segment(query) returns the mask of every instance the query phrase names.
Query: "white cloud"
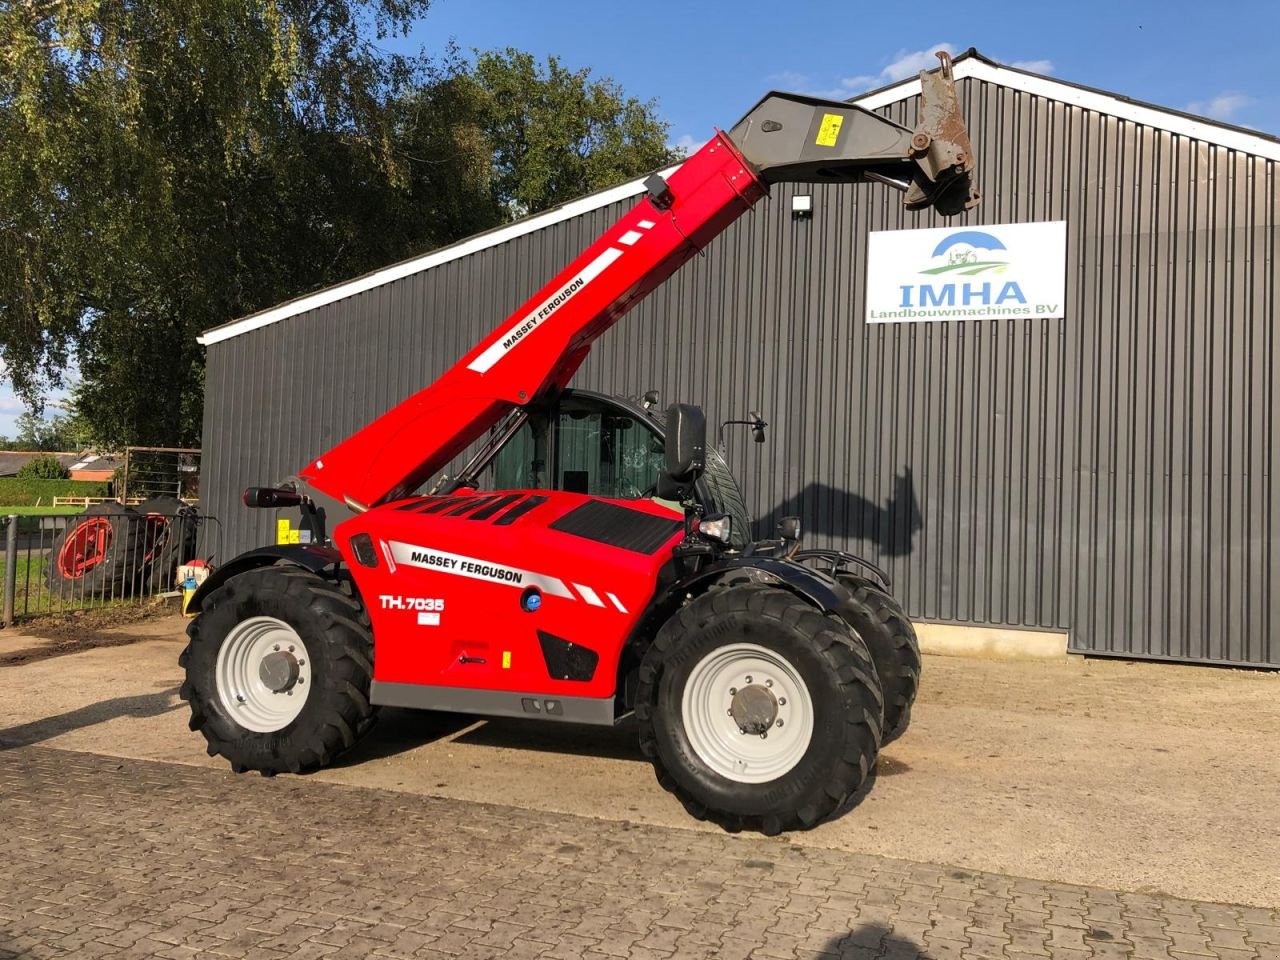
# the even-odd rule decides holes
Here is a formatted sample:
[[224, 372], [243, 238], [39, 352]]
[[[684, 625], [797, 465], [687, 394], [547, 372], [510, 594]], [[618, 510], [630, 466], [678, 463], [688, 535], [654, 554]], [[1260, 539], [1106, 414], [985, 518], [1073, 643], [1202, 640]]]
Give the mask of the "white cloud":
[[[923, 70], [935, 69], [938, 65], [936, 52], [957, 53], [954, 44], [942, 42], [917, 50], [899, 50], [888, 63], [876, 74], [858, 75], [839, 79], [834, 86], [807, 75], [793, 71], [782, 71], [766, 77], [766, 81], [785, 90], [794, 90], [829, 99], [847, 100], [873, 89], [913, 77]], [[1034, 73], [1049, 74], [1055, 67], [1049, 58], [1013, 61], [1011, 66]]]
[[790, 71], [784, 71], [772, 75], [766, 79], [786, 89], [792, 89], [812, 95], [829, 99], [846, 100], [871, 89], [893, 83], [918, 74], [922, 70], [931, 69], [939, 65], [935, 53], [941, 51], [953, 54], [957, 48], [951, 43], [938, 43], [920, 50], [910, 51], [900, 49], [878, 74], [856, 75], [839, 79], [833, 86], [806, 75]]
[[1054, 65], [1052, 61], [1048, 59], [1038, 59], [1034, 60], [1024, 60], [1014, 61], [1008, 65], [1013, 68], [1039, 74], [1048, 74], [1052, 73], [1054, 69]]
[[675, 142], [668, 144], [668, 148], [676, 152], [682, 157], [686, 157], [703, 145], [703, 141], [695, 140], [695, 138], [687, 133], [678, 138]]
[[938, 66], [937, 52], [955, 53], [955, 47], [948, 43], [939, 43], [922, 50], [914, 51], [901, 50], [895, 55], [895, 59], [882, 70], [880, 75], [888, 82], [895, 82], [916, 75], [922, 70], [931, 69]]
[[1206, 101], [1196, 101], [1188, 104], [1186, 108], [1188, 112], [1208, 117], [1222, 121], [1230, 121], [1239, 110], [1253, 102], [1251, 98], [1242, 94], [1233, 92], [1224, 92]]

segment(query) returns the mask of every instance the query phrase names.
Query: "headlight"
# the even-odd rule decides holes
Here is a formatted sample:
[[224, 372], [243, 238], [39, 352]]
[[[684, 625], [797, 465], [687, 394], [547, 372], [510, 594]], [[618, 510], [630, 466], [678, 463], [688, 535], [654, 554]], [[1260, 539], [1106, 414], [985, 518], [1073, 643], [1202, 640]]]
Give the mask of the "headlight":
[[731, 518], [727, 515], [709, 519], [702, 519], [699, 524], [699, 532], [725, 543], [730, 543]]

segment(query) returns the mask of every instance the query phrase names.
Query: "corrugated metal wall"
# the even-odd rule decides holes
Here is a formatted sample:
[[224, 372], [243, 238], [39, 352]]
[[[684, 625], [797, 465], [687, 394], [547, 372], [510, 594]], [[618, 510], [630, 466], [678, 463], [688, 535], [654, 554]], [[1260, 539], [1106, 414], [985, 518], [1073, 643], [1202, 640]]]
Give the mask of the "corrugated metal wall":
[[[924, 619], [1070, 630], [1074, 649], [1134, 656], [1280, 665], [1271, 598], [1280, 588], [1272, 544], [1280, 543], [1276, 474], [1277, 164], [972, 79], [961, 81], [961, 96], [977, 150], [984, 204], [959, 222], [1068, 221], [1068, 306], [1065, 320], [865, 325], [862, 276], [868, 230], [941, 225], [933, 216], [903, 213], [897, 195], [877, 186], [815, 188], [812, 221], [792, 220], [788, 188], [741, 221], [599, 342], [576, 384], [631, 396], [657, 387], [665, 398], [701, 402], [712, 421], [760, 409], [774, 426], [767, 446], [730, 433], [730, 457], [759, 518], [801, 514], [810, 544], [849, 548], [887, 567], [911, 615]], [[444, 369], [613, 222], [623, 208], [616, 205], [210, 347], [202, 486], [208, 508], [225, 522], [229, 551], [271, 539], [270, 519], [237, 506], [242, 486], [282, 478]], [[917, 104], [908, 100], [881, 112], [911, 125]]]

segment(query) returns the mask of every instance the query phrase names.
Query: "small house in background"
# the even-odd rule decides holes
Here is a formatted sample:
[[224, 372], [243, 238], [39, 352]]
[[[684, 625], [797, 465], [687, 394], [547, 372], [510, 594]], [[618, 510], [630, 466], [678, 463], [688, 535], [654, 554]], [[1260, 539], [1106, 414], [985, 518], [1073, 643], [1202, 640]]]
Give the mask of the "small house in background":
[[116, 470], [124, 464], [123, 454], [99, 454], [68, 452], [18, 451], [0, 451], [0, 477], [14, 477], [31, 459], [42, 456], [52, 456], [69, 471], [70, 479], [87, 481], [110, 482]]
[[[107, 453], [103, 454], [78, 454], [73, 463], [67, 464], [71, 479], [76, 480], [110, 482], [118, 469], [124, 465], [125, 459], [123, 454]], [[65, 455], [57, 454], [60, 460]]]

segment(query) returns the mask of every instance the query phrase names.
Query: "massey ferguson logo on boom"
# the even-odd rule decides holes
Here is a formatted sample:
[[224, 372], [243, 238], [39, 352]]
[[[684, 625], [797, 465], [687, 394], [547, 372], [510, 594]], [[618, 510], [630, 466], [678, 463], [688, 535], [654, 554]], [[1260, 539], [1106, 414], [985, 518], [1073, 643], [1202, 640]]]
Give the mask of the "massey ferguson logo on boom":
[[585, 285], [584, 279], [580, 276], [572, 281], [560, 294], [545, 303], [534, 316], [527, 319], [501, 342], [504, 350], [508, 350], [577, 291]]
[[[620, 247], [610, 246], [592, 260], [557, 292], [553, 294], [510, 327], [500, 333], [493, 343], [467, 364], [469, 370], [483, 374], [493, 367], [499, 360], [595, 279], [609, 266], [622, 257], [624, 252]], [[643, 235], [635, 230], [630, 230], [618, 238], [617, 243], [631, 247]], [[650, 221], [640, 221], [635, 225], [644, 230], [652, 228], [655, 224]]]

